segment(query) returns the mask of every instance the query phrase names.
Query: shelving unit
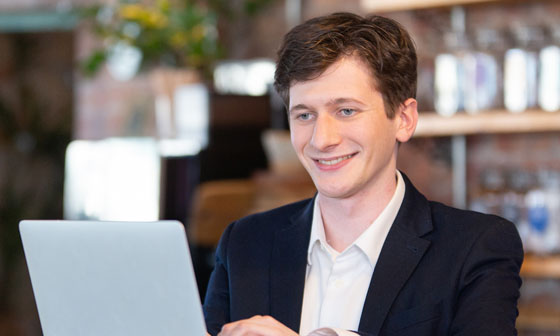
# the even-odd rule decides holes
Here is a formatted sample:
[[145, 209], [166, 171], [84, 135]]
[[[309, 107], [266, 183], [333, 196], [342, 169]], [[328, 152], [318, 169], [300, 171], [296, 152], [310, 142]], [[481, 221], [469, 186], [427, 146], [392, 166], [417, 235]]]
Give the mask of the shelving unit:
[[[471, 115], [462, 111], [451, 117], [444, 117], [432, 112], [421, 112], [414, 137], [451, 137], [452, 152], [453, 186], [454, 205], [461, 207], [466, 206], [466, 168], [467, 136], [479, 134], [506, 134], [558, 132], [560, 137], [560, 112], [547, 112], [540, 110], [530, 110], [516, 114], [503, 110], [494, 110]], [[438, 7], [447, 8], [469, 5], [499, 3], [514, 3], [514, 0], [361, 0], [361, 5], [366, 11], [379, 13], [395, 11], [434, 8]], [[537, 307], [520, 305], [517, 325], [520, 330], [542, 331], [547, 334], [558, 333], [560, 329], [560, 309], [538, 306]], [[521, 269], [521, 274], [524, 279], [552, 279], [560, 282], [560, 254], [544, 256], [527, 254]], [[532, 0], [521, 0], [527, 2]]]
[[[560, 329], [560, 308], [546, 304], [543, 308], [542, 304], [537, 305], [530, 303], [528, 304], [523, 304], [518, 307], [519, 311], [519, 315], [517, 321], [517, 325], [518, 329], [529, 330], [546, 333], [548, 335], [552, 332], [557, 333]], [[550, 255], [542, 256], [531, 254], [526, 254], [521, 270], [521, 275], [526, 282], [530, 279], [551, 279], [560, 280], [560, 255]]]
[[517, 133], [539, 132], [560, 131], [560, 112], [548, 112], [540, 110], [530, 110], [520, 113], [511, 113], [505, 110], [497, 110], [493, 111], [487, 111], [474, 115], [460, 112], [450, 117], [441, 116], [433, 112], [421, 112], [419, 118], [418, 125], [415, 134], [416, 137], [431, 137], [482, 134]]
[[560, 330], [560, 311], [556, 310], [545, 310], [541, 308], [527, 307], [521, 306], [519, 309], [519, 315], [517, 321], [517, 328], [520, 329], [531, 330], [543, 332], [548, 332], [544, 335], [552, 335], [550, 332]]
[[[450, 117], [444, 117], [432, 112], [421, 112], [415, 136], [420, 137], [461, 136], [477, 134], [487, 134], [541, 132], [560, 132], [560, 112], [547, 112], [539, 110], [531, 110], [516, 114], [503, 110], [482, 112], [476, 115], [470, 115], [462, 112]], [[533, 278], [553, 278], [560, 279], [560, 255], [543, 256], [533, 255], [526, 255], [521, 272], [522, 276]]]
[[374, 0], [361, 0], [361, 4], [364, 9], [374, 12], [385, 12], [403, 10], [420, 9], [438, 7], [446, 7], [472, 4], [504, 2], [510, 0], [390, 0], [386, 1]]
[[560, 255], [552, 255], [540, 256], [531, 254], [527, 254], [523, 263], [521, 271], [521, 276], [528, 278], [547, 278], [560, 279]]

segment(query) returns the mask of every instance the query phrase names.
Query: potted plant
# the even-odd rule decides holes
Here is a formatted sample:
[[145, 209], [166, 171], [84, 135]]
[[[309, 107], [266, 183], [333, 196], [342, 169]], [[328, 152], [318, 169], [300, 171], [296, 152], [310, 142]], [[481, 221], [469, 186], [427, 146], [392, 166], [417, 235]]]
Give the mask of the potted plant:
[[110, 66], [119, 63], [128, 63], [130, 70], [120, 73], [115, 65], [113, 75], [129, 78], [139, 71], [151, 69], [163, 66], [173, 68], [187, 68], [197, 70], [208, 76], [214, 62], [225, 54], [220, 44], [218, 29], [219, 20], [223, 26], [232, 21], [245, 18], [254, 14], [274, 0], [116, 0], [81, 9], [81, 15], [90, 26], [93, 32], [103, 40], [103, 45], [95, 50], [81, 65], [85, 74], [95, 74], [104, 63]]
[[210, 77], [213, 64], [225, 54], [219, 40], [219, 30], [227, 29], [227, 24], [254, 14], [273, 0], [114, 0], [101, 3], [81, 10], [81, 15], [94, 33], [101, 38], [102, 44], [82, 62], [82, 70], [87, 75], [96, 74], [104, 64], [113, 77], [120, 80], [128, 80], [140, 72], [148, 72], [156, 99], [156, 124], [160, 138], [174, 138], [179, 131], [175, 120], [185, 118], [177, 117], [176, 113], [187, 113], [184, 108], [177, 107], [176, 93], [178, 87], [200, 82], [204, 78]]
[[81, 65], [86, 74], [94, 74], [106, 63], [112, 75], [118, 79], [130, 79], [137, 71], [162, 67], [185, 68], [201, 71], [207, 71], [211, 65], [221, 54], [218, 40], [217, 23], [218, 10], [204, 2], [184, 0], [128, 1], [120, 1], [115, 3], [95, 5], [82, 10], [83, 16], [91, 26], [93, 32], [103, 40], [102, 46], [94, 51]]

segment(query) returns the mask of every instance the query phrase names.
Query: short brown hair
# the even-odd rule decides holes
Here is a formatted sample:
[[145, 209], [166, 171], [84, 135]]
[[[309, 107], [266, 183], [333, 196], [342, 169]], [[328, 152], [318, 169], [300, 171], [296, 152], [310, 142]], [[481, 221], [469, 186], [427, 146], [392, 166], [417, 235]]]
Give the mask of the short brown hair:
[[375, 15], [364, 17], [350, 13], [336, 13], [311, 19], [295, 27], [286, 35], [279, 51], [278, 56], [274, 87], [288, 106], [289, 100], [289, 89], [294, 83], [307, 81], [318, 77], [331, 65], [344, 56], [356, 55], [369, 66], [376, 88], [382, 95], [385, 103], [387, 116], [393, 119], [395, 109], [407, 99], [416, 97], [417, 69], [417, 58], [414, 43], [406, 30], [398, 23], [391, 19]]

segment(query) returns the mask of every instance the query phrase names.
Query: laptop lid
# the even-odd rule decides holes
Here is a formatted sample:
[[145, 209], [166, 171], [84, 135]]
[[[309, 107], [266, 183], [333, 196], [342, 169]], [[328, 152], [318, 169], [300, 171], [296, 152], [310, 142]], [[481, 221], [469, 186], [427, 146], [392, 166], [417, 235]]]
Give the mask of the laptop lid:
[[199, 296], [183, 224], [176, 221], [142, 222], [122, 222], [25, 220], [20, 223], [20, 232], [44, 336], [113, 335], [182, 335], [206, 335], [206, 330]]

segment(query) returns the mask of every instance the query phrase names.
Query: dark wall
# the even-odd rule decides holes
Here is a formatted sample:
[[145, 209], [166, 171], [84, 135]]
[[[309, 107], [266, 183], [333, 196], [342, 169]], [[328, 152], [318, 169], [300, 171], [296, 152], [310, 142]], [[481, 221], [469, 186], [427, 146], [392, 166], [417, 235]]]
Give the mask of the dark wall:
[[0, 34], [0, 335], [40, 335], [39, 324], [18, 231], [18, 222], [22, 219], [62, 219], [62, 205], [65, 149], [71, 138], [73, 97], [73, 55], [74, 35], [69, 32], [50, 32], [46, 33], [22, 33]]

